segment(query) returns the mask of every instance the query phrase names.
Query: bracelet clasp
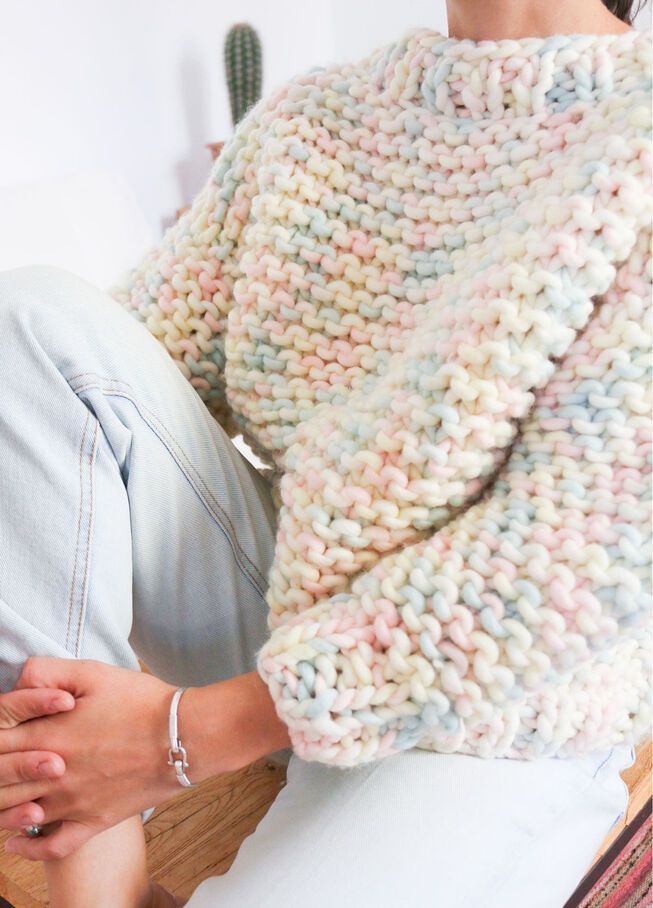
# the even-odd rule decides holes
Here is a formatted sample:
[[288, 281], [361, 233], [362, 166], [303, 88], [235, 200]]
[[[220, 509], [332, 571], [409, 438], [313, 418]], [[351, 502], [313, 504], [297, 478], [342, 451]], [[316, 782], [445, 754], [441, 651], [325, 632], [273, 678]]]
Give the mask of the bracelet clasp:
[[181, 740], [178, 736], [178, 720], [177, 713], [179, 701], [186, 688], [178, 688], [173, 695], [170, 706], [169, 721], [169, 730], [170, 746], [168, 752], [168, 764], [174, 768], [177, 779], [183, 787], [192, 787], [193, 784], [188, 777], [185, 772], [189, 765], [186, 749], [183, 746]]

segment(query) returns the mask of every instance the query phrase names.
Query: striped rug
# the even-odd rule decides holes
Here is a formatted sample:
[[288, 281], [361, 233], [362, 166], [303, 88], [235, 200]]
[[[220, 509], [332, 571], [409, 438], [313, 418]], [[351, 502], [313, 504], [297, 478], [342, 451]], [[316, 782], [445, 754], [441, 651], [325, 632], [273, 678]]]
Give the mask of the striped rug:
[[652, 837], [651, 806], [650, 801], [627, 826], [604, 855], [594, 866], [581, 883], [564, 908], [644, 908], [652, 905]]

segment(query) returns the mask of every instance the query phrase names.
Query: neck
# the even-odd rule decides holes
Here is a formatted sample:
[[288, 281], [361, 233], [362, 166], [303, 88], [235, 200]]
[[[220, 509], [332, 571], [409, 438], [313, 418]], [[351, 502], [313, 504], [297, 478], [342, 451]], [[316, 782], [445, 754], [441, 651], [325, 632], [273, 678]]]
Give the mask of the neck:
[[446, 0], [449, 36], [457, 39], [486, 40], [514, 39], [557, 34], [616, 34], [632, 30], [628, 25], [608, 11], [601, 0], [568, 0], [564, 2], [553, 2], [541, 0], [493, 0], [489, 15], [488, 6], [483, 0]]

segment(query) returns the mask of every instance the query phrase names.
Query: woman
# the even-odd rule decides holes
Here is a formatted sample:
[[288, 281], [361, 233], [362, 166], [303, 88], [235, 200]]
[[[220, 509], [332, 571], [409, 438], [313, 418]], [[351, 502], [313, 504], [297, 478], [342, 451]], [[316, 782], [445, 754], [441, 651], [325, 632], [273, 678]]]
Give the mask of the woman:
[[[207, 880], [190, 899], [190, 906], [372, 905], [562, 906], [627, 801], [619, 775], [647, 730], [648, 500], [646, 359], [650, 345], [649, 35], [630, 28], [631, 3], [504, 1], [488, 8], [474, 0], [448, 0], [449, 36], [421, 31], [355, 65], [313, 72], [282, 89], [246, 116], [190, 211], [112, 299], [66, 273], [36, 267], [1, 275], [2, 360], [1, 649], [0, 825], [16, 831], [8, 850], [45, 863], [51, 904], [56, 907], [173, 904], [173, 897], [148, 883], [140, 813], [191, 784], [291, 746], [287, 785], [226, 876]], [[275, 470], [259, 475], [227, 437], [240, 431]], [[154, 674], [139, 674], [137, 654]]]

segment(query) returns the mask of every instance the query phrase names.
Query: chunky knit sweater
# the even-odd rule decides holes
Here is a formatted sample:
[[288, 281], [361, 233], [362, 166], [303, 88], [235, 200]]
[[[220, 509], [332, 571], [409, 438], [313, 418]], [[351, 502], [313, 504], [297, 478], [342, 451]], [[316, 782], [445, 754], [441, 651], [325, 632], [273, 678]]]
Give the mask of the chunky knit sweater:
[[651, 384], [651, 32], [474, 41], [421, 30], [353, 65], [317, 69], [294, 80], [252, 109], [222, 153], [192, 207], [115, 294], [162, 343], [231, 435], [241, 433], [270, 465], [279, 515], [274, 563], [269, 574], [269, 638], [255, 655], [298, 756], [346, 767], [415, 747], [513, 759], [576, 754], [641, 739], [649, 727]]

